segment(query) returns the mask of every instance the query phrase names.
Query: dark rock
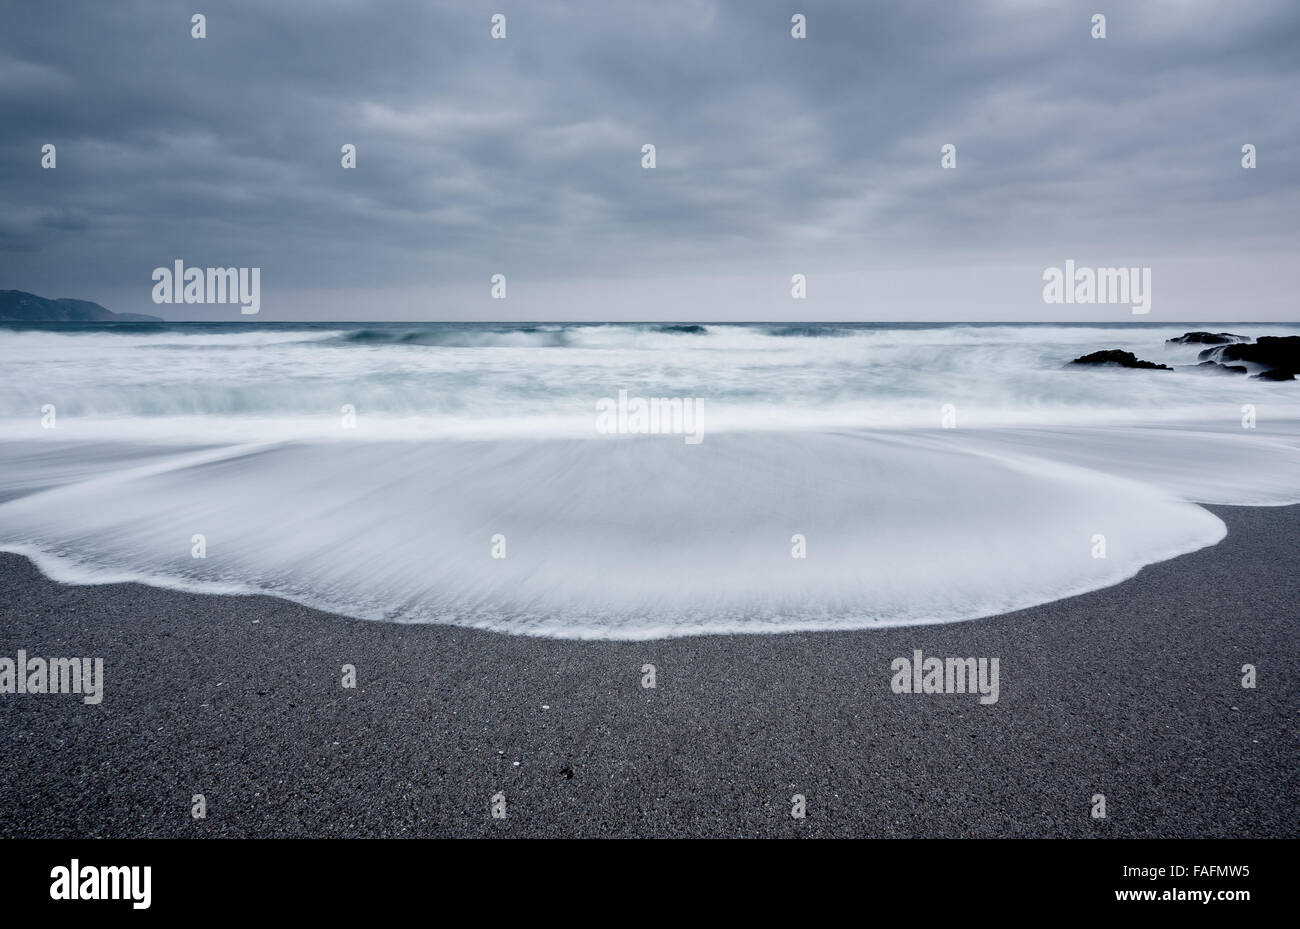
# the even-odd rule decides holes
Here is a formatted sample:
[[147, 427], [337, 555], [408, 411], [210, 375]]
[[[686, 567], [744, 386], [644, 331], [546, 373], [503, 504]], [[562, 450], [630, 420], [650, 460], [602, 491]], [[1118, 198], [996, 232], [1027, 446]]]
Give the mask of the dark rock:
[[[1265, 336], [1252, 344], [1233, 344], [1224, 346], [1219, 351], [1219, 359], [1226, 361], [1242, 361], [1255, 363], [1264, 367], [1294, 374], [1300, 371], [1300, 336], [1274, 337]], [[1288, 380], [1293, 378], [1281, 377], [1269, 378], [1279, 380]]]
[[1296, 379], [1294, 372], [1282, 369], [1269, 369], [1255, 375], [1256, 378], [1275, 381], [1287, 381]]
[[1204, 331], [1193, 331], [1178, 337], [1168, 339], [1166, 343], [1185, 344], [1208, 344], [1215, 345], [1249, 341], [1249, 337], [1242, 336], [1229, 333], [1212, 333]]
[[160, 317], [142, 314], [116, 313], [92, 302], [66, 298], [48, 299], [26, 292], [14, 290], [2, 290], [0, 294], [0, 322], [36, 323], [55, 322], [163, 322]]
[[1094, 352], [1075, 359], [1070, 363], [1075, 364], [1097, 365], [1106, 364], [1116, 364], [1123, 367], [1159, 370], [1173, 370], [1168, 366], [1137, 359], [1133, 353], [1120, 350], [1107, 350]]

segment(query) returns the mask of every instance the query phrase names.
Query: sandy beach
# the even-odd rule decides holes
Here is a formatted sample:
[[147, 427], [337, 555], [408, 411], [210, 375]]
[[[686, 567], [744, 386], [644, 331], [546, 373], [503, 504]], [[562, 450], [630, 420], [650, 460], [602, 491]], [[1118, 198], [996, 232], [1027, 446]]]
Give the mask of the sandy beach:
[[[51, 582], [23, 557], [0, 554], [1, 654], [103, 657], [105, 699], [92, 707], [75, 695], [5, 694], [0, 703], [7, 758], [0, 770], [0, 834], [6, 837], [257, 836], [835, 836], [1296, 837], [1297, 743], [1294, 721], [1300, 665], [1295, 608], [1300, 580], [1300, 506], [1269, 508], [1210, 507], [1230, 529], [1221, 544], [1152, 566], [1117, 586], [995, 618], [938, 626], [827, 633], [690, 637], [646, 642], [589, 642], [515, 636], [438, 625], [399, 625], [341, 618], [268, 597], [204, 596], [128, 584], [71, 587]], [[928, 655], [999, 658], [1000, 699], [985, 706], [972, 694], [892, 693], [890, 662], [917, 649]], [[1242, 664], [1257, 666], [1258, 687], [1242, 688]], [[793, 795], [806, 796], [806, 819], [790, 816]], [[490, 816], [491, 798], [504, 793], [506, 818]], [[1106, 818], [1089, 816], [1097, 793], [1106, 795]], [[341, 686], [346, 663], [356, 666], [356, 689]], [[206, 818], [191, 817], [193, 795], [205, 797]], [[641, 686], [647, 663], [655, 668], [655, 688]]]

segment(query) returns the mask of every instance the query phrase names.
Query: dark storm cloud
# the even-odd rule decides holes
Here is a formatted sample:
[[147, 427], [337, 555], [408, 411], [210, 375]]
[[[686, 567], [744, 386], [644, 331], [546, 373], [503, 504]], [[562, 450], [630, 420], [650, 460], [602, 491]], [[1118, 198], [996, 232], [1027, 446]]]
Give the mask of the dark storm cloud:
[[[445, 287], [500, 271], [572, 278], [744, 271], [779, 260], [845, 271], [894, 262], [1046, 261], [1101, 248], [1117, 262], [1208, 251], [1247, 254], [1296, 242], [1299, 7], [1293, 2], [989, 3], [612, 2], [202, 2], [209, 37], [190, 39], [189, 6], [141, 1], [9, 5], [0, 34], [0, 285], [84, 297], [148, 286], [150, 269], [179, 257], [193, 264], [261, 266], [283, 287]], [[1249, 173], [1238, 166], [1242, 142], [1258, 145], [1261, 168]], [[358, 145], [358, 170], [341, 170], [339, 148], [346, 141]], [[642, 171], [639, 152], [646, 141], [657, 145], [658, 168]], [[958, 170], [939, 169], [939, 148], [957, 144]], [[1107, 11], [1108, 38], [1090, 38], [1089, 17]], [[490, 16], [507, 14], [508, 39], [489, 38]], [[793, 12], [808, 16], [808, 39], [789, 37]], [[58, 146], [57, 170], [39, 169], [40, 147]]]

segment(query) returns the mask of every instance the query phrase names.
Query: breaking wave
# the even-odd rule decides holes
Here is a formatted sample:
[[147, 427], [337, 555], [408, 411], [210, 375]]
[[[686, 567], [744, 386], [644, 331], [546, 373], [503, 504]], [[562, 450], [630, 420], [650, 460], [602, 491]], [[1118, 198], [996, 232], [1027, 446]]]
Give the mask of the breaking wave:
[[[1148, 564], [1218, 542], [1225, 527], [1197, 503], [1300, 503], [1300, 406], [1294, 384], [1203, 377], [1191, 371], [1066, 370], [1062, 364], [1085, 349], [1122, 347], [1173, 365], [1194, 364], [1197, 346], [1164, 346], [1180, 328], [963, 326], [887, 327], [754, 325], [316, 326], [163, 327], [163, 331], [0, 331], [0, 372], [11, 387], [0, 399], [0, 547], [29, 554], [55, 579], [80, 583], [133, 580], [190, 590], [269, 593], [347, 615], [388, 621], [453, 623], [521, 634], [638, 639], [697, 634], [856, 628], [955, 621], [991, 615], [1114, 584]], [[595, 402], [624, 388], [638, 395], [700, 398], [704, 442], [688, 446], [680, 436], [605, 436], [594, 431]], [[1259, 410], [1255, 429], [1241, 428], [1243, 405]], [[192, 558], [193, 536], [204, 536], [207, 558]], [[940, 428], [944, 405], [955, 410], [955, 429]], [[41, 428], [46, 405], [57, 411], [57, 428]], [[1106, 537], [1106, 558], [1093, 557], [1097, 535]], [[494, 536], [502, 537], [507, 557], [493, 558]], [[1250, 327], [1256, 336], [1294, 327]]]

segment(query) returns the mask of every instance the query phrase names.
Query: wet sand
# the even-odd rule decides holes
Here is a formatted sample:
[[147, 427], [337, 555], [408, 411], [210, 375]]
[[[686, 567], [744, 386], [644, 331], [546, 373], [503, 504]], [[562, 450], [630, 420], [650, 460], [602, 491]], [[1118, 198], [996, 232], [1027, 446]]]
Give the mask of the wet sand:
[[[1230, 528], [1223, 543], [1142, 570], [1121, 585], [999, 617], [941, 626], [762, 636], [711, 636], [647, 642], [588, 642], [519, 637], [445, 626], [392, 625], [337, 617], [277, 599], [190, 594], [130, 584], [67, 587], [46, 579], [23, 557], [0, 553], [0, 655], [103, 657], [104, 701], [91, 707], [74, 695], [1, 695], [0, 836], [134, 836], [967, 836], [1230, 837], [1297, 836], [1300, 553], [1300, 506], [1275, 508], [1210, 507]], [[969, 694], [894, 694], [889, 663], [920, 648], [926, 656], [999, 658], [1000, 699], [988, 706]], [[1257, 688], [1241, 687], [1243, 663], [1258, 667]], [[789, 815], [794, 794], [806, 796], [806, 819]], [[341, 686], [344, 664], [356, 666], [356, 689]], [[206, 798], [206, 819], [190, 816], [195, 793]], [[504, 793], [506, 818], [490, 816], [491, 799]], [[1089, 816], [1093, 797], [1106, 797], [1106, 818]], [[655, 666], [656, 688], [641, 686], [645, 664]]]

